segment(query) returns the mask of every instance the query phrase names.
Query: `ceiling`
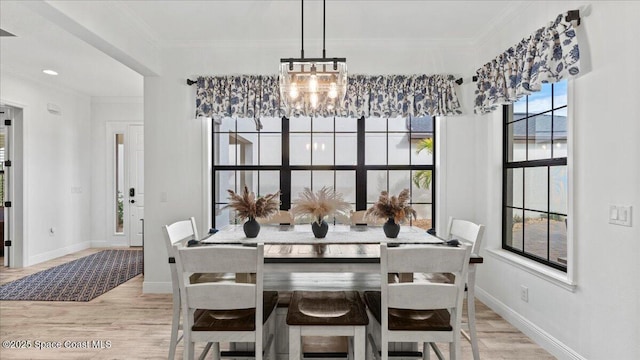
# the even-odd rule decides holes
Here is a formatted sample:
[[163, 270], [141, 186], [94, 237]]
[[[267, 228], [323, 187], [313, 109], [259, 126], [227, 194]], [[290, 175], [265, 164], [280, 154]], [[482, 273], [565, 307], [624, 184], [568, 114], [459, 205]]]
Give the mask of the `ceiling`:
[[[188, 46], [213, 46], [221, 42], [285, 42], [300, 41], [300, 0], [273, 0], [145, 1], [99, 1], [102, 10], [106, 6], [123, 15], [108, 23], [115, 28], [125, 26], [136, 29], [157, 48]], [[0, 70], [93, 96], [143, 96], [143, 77], [118, 61], [71, 33], [58, 26], [56, 20], [43, 17], [19, 1], [1, 0], [0, 5], [0, 28], [17, 36], [0, 38]], [[395, 39], [408, 39], [416, 41], [438, 41], [474, 43], [514, 10], [523, 1], [400, 1], [328, 0], [326, 6], [326, 36], [328, 44], [333, 39], [388, 41]], [[305, 39], [320, 39], [322, 35], [322, 0], [308, 0], [304, 2]], [[52, 1], [51, 4], [61, 3], [68, 9], [75, 6], [83, 11], [91, 11], [92, 2], [88, 1]], [[41, 70], [49, 68], [58, 71], [58, 76], [44, 75]]]

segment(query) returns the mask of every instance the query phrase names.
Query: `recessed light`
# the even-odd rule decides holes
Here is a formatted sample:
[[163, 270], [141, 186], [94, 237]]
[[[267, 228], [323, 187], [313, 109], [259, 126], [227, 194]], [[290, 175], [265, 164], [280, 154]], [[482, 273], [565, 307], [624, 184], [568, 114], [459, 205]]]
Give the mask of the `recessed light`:
[[58, 75], [58, 73], [56, 71], [48, 69], [46, 69], [42, 71], [44, 73], [50, 75]]

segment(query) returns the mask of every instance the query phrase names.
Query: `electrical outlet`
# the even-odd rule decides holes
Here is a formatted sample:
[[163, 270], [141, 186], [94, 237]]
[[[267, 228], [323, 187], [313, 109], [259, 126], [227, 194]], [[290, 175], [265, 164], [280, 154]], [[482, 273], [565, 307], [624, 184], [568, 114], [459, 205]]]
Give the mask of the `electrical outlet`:
[[527, 287], [522, 285], [520, 289], [520, 296], [522, 301], [527, 302], [528, 302], [528, 289]]

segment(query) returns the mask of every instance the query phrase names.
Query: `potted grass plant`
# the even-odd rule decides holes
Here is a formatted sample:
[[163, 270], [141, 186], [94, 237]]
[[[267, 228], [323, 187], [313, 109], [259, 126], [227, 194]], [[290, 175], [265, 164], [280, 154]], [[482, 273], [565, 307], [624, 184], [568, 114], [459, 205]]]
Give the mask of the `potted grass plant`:
[[328, 225], [325, 219], [327, 216], [337, 214], [346, 214], [350, 209], [350, 204], [343, 200], [342, 194], [334, 191], [332, 187], [323, 187], [315, 193], [306, 187], [303, 192], [299, 194], [298, 198], [293, 201], [292, 212], [295, 217], [299, 218], [304, 216], [313, 218], [312, 226], [312, 230], [316, 238], [324, 238], [328, 231]]
[[417, 215], [415, 210], [409, 205], [409, 189], [403, 189], [398, 196], [389, 196], [388, 191], [382, 191], [377, 202], [373, 204], [373, 206], [366, 211], [365, 218], [373, 217], [387, 220], [383, 226], [384, 231], [386, 236], [390, 238], [396, 238], [400, 230], [400, 223], [401, 223], [412, 217], [415, 219]]
[[235, 210], [237, 217], [243, 220], [247, 219], [243, 226], [243, 230], [248, 238], [256, 238], [260, 230], [260, 225], [256, 220], [257, 217], [264, 218], [270, 218], [278, 212], [280, 203], [279, 198], [279, 191], [273, 194], [268, 194], [262, 197], [256, 197], [255, 193], [249, 191], [245, 185], [242, 193], [236, 193], [232, 190], [227, 190], [229, 194], [229, 203], [223, 208], [231, 208]]

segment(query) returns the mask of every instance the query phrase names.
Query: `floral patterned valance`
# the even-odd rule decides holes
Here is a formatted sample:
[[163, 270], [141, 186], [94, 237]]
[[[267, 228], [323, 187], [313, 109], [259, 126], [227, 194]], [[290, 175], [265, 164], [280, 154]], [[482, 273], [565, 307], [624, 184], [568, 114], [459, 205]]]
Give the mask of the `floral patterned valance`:
[[480, 114], [490, 112], [500, 105], [515, 102], [521, 97], [540, 90], [542, 83], [552, 83], [580, 73], [580, 60], [579, 48], [575, 30], [572, 22], [566, 20], [566, 14], [559, 14], [556, 19], [547, 26], [540, 29], [477, 70], [477, 85], [475, 105], [475, 113]]
[[286, 109], [280, 98], [278, 76], [244, 75], [229, 76], [199, 77], [197, 82], [196, 101], [196, 116], [224, 117], [228, 116], [256, 118], [270, 116], [274, 117], [304, 115], [328, 116], [369, 117], [421, 116], [428, 115], [432, 116], [461, 114], [460, 106], [455, 89], [455, 77], [448, 75], [416, 75], [412, 76], [398, 75], [375, 76], [361, 75], [350, 75], [348, 79], [347, 91], [345, 98], [337, 109], [327, 109], [321, 100], [319, 109]]

